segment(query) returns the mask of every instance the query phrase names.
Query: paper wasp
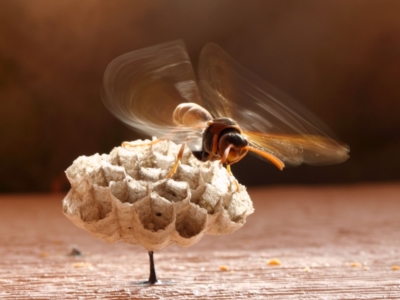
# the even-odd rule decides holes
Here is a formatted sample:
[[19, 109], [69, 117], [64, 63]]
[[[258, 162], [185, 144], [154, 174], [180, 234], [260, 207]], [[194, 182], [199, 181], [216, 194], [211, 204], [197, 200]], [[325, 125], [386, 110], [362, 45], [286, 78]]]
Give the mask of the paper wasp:
[[[239, 161], [250, 151], [271, 162], [281, 170], [286, 164], [297, 165], [304, 163], [313, 165], [332, 164], [343, 162], [348, 158], [349, 148], [332, 137], [325, 125], [293, 99], [266, 82], [255, 76], [228, 56], [221, 48], [214, 44], [207, 44], [201, 52], [198, 64], [198, 77], [197, 81], [183, 41], [178, 40], [138, 50], [119, 56], [110, 63], [105, 71], [104, 80], [103, 100], [108, 109], [117, 117], [134, 129], [153, 136], [162, 137], [166, 136], [177, 143], [185, 142], [190, 148], [195, 157], [201, 160], [219, 160], [226, 165], [230, 173], [230, 165]], [[176, 170], [177, 162], [170, 174]]]

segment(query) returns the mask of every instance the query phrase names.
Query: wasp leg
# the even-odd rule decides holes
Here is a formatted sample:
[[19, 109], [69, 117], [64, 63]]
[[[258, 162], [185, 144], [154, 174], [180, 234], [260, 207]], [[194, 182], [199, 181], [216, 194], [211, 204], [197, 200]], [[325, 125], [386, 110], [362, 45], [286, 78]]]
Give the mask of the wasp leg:
[[153, 145], [161, 141], [166, 140], [171, 140], [179, 130], [180, 128], [181, 127], [177, 127], [177, 128], [171, 131], [171, 132], [164, 136], [152, 141], [138, 144], [133, 144], [130, 142], [124, 142], [122, 143], [122, 147], [133, 147], [144, 146], [148, 146]]
[[228, 174], [232, 177], [233, 177], [234, 182], [236, 187], [236, 191], [239, 191], [239, 185], [238, 181], [234, 177], [231, 171], [230, 165], [227, 165], [226, 168], [228, 172]]
[[[181, 147], [176, 158], [174, 165], [170, 172], [168, 173], [167, 178], [171, 178], [175, 173], [179, 164], [179, 162], [183, 156], [183, 153], [187, 142], [198, 138], [198, 136], [187, 136], [182, 142]], [[194, 153], [192, 150], [192, 153], [195, 157], [199, 159]]]
[[140, 143], [135, 144], [137, 143], [134, 144], [130, 142], [124, 142], [122, 143], [122, 147], [126, 148], [133, 147], [148, 146], [153, 145], [165, 139], [162, 138], [159, 138], [153, 141], [142, 143], [138, 144]]
[[[156, 139], [152, 141], [138, 144], [134, 144], [130, 142], [124, 142], [122, 143], [122, 147], [131, 147], [146, 146], [153, 145], [161, 141], [166, 140], [172, 140], [175, 135], [182, 129], [182, 126], [178, 126], [178, 127], [172, 130], [171, 132], [164, 136]], [[197, 136], [188, 136], [182, 141], [184, 142], [187, 140], [198, 138]]]
[[170, 172], [168, 173], [167, 178], [171, 178], [175, 173], [179, 164], [179, 162], [183, 156], [183, 154], [185, 147], [186, 143], [184, 142], [183, 142], [180, 149], [175, 161], [175, 162]]

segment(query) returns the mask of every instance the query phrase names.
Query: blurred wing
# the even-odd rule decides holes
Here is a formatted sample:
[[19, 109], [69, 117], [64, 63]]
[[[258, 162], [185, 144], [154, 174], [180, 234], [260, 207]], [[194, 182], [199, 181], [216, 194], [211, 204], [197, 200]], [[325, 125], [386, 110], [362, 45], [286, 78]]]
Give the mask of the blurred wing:
[[304, 162], [311, 165], [323, 165], [340, 163], [344, 161], [348, 158], [348, 149], [346, 145], [342, 145], [332, 139], [320, 136], [308, 135], [271, 135], [244, 131], [244, 135], [248, 137], [250, 145], [255, 148], [272, 154], [282, 160], [285, 164], [298, 165]]
[[203, 99], [203, 106], [215, 116], [228, 117], [236, 121], [245, 132], [253, 146], [263, 151], [273, 154], [288, 164], [297, 165], [302, 163], [313, 164], [329, 164], [343, 162], [348, 158], [349, 147], [336, 141], [328, 128], [316, 117], [293, 99], [268, 83], [259, 78], [240, 65], [230, 57], [218, 46], [214, 44], [207, 44], [202, 50], [199, 61], [199, 84]]
[[104, 75], [102, 96], [105, 106], [119, 119], [134, 129], [151, 136], [163, 137], [174, 131], [171, 139], [179, 142], [193, 132], [191, 128], [178, 128], [173, 122], [173, 112], [177, 105], [183, 102], [199, 102], [200, 97], [191, 63], [184, 44], [181, 40], [178, 40], [127, 53], [116, 58], [108, 66]]

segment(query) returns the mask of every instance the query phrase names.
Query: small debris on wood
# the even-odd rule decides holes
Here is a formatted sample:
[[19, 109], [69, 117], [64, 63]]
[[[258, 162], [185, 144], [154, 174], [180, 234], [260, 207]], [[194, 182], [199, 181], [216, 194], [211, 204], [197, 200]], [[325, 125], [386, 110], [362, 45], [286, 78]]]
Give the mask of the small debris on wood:
[[229, 266], [225, 265], [220, 265], [219, 268], [220, 271], [229, 271], [230, 270]]
[[277, 266], [281, 265], [281, 261], [279, 259], [275, 258], [269, 260], [268, 259], [267, 264], [273, 266]]
[[91, 264], [87, 262], [76, 262], [78, 263], [74, 263], [71, 265], [75, 268], [92, 268], [92, 264]]
[[67, 255], [70, 256], [74, 257], [78, 256], [82, 256], [82, 252], [78, 249], [74, 247], [73, 247], [69, 254]]

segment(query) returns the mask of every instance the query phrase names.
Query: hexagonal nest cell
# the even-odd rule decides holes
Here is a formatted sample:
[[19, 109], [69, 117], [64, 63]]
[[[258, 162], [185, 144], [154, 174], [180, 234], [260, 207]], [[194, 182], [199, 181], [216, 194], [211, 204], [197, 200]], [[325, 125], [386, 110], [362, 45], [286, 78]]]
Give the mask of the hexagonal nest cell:
[[63, 201], [63, 212], [74, 224], [89, 231], [93, 235], [110, 243], [122, 240], [132, 244], [140, 244], [150, 251], [160, 250], [175, 243], [181, 246], [190, 246], [197, 242], [206, 234], [218, 235], [231, 233], [244, 225], [247, 216], [254, 211], [251, 200], [244, 186], [235, 184], [235, 179], [217, 162], [201, 162], [194, 157], [190, 150], [186, 148], [176, 173], [170, 178], [166, 178], [176, 159], [180, 146], [165, 140], [155, 142], [147, 141], [134, 141], [129, 148], [119, 147], [113, 149], [110, 154], [88, 156], [80, 156], [65, 172], [71, 184], [71, 189]]

